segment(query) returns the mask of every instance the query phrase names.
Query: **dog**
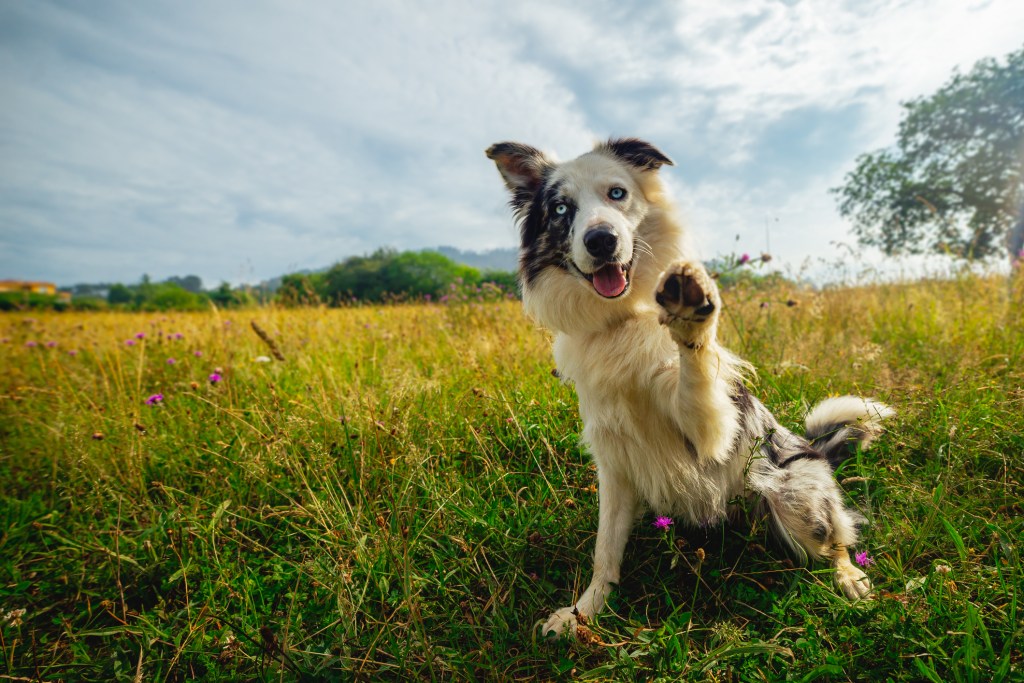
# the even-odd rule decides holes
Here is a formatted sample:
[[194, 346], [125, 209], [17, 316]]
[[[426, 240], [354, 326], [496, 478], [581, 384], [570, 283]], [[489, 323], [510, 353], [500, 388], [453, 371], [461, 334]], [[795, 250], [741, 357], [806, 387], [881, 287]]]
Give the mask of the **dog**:
[[850, 395], [821, 401], [806, 417], [804, 437], [785, 429], [743, 383], [751, 367], [717, 342], [717, 330], [722, 303], [715, 281], [694, 255], [659, 176], [659, 169], [674, 163], [653, 145], [635, 137], [605, 141], [576, 159], [562, 163], [529, 145], [504, 141], [487, 148], [511, 195], [510, 205], [520, 230], [519, 277], [526, 313], [555, 335], [553, 346], [558, 375], [575, 385], [583, 426], [583, 439], [597, 467], [599, 512], [592, 582], [573, 604], [553, 612], [541, 629], [546, 637], [575, 633], [578, 623], [601, 612], [612, 587], [618, 583], [627, 537], [644, 508], [695, 525], [711, 525], [732, 516], [738, 496], [769, 516], [773, 530], [800, 558], [820, 558], [832, 562], [836, 584], [851, 600], [870, 596], [869, 577], [849, 559], [864, 517], [846, 506], [832, 471], [857, 448], [866, 448], [880, 433], [882, 420], [895, 414], [888, 405]]

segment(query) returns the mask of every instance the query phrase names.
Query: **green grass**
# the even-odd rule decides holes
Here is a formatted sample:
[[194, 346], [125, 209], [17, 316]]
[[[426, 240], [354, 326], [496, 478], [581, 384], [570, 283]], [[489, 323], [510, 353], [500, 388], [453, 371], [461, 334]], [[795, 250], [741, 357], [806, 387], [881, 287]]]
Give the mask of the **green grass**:
[[[901, 411], [874, 449], [845, 464], [839, 475], [849, 500], [871, 520], [862, 546], [875, 560], [876, 599], [852, 605], [837, 593], [825, 566], [795, 567], [765, 533], [763, 519], [741, 526], [656, 532], [645, 517], [627, 548], [622, 584], [586, 639], [549, 644], [539, 641], [535, 625], [587, 584], [596, 526], [596, 476], [577, 440], [580, 429], [574, 393], [551, 376], [549, 339], [525, 320], [516, 303], [186, 314], [6, 314], [0, 323], [0, 561], [0, 680], [536, 680], [563, 679], [761, 681], [859, 680], [1004, 681], [1024, 678], [1020, 606], [1024, 447], [1024, 297], [998, 278], [963, 278], [812, 293], [738, 285], [726, 293], [728, 344], [759, 367], [753, 389], [789, 426], [798, 426], [807, 406], [832, 393], [876, 395]], [[252, 319], [277, 340], [286, 361], [254, 362], [270, 352], [248, 325]], [[165, 400], [151, 407], [143, 401], [158, 392]], [[217, 367], [224, 380], [208, 382]]]

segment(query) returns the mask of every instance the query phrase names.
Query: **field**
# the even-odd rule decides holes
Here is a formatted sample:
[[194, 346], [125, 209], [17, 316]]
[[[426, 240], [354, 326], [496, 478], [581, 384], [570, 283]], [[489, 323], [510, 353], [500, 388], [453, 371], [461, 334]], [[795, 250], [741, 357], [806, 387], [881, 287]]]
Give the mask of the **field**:
[[[838, 594], [825, 565], [798, 566], [766, 535], [763, 519], [740, 526], [659, 531], [644, 516], [628, 545], [622, 584], [586, 639], [541, 643], [535, 625], [586, 585], [596, 526], [596, 477], [576, 437], [580, 429], [574, 392], [553, 377], [549, 338], [524, 318], [516, 302], [165, 314], [4, 314], [0, 330], [0, 680], [134, 681], [225, 680], [834, 680], [992, 681], [1024, 679], [1020, 547], [1024, 530], [1024, 291], [1011, 292], [1005, 278], [964, 276], [951, 279], [810, 292], [739, 285], [725, 292], [727, 344], [759, 368], [750, 386], [787, 426], [797, 427], [809, 405], [831, 394], [855, 393], [882, 398], [900, 411], [876, 447], [848, 462], [838, 474], [849, 500], [871, 520], [860, 549], [870, 557], [876, 598], [852, 605]], [[277, 343], [283, 362], [250, 326], [252, 320]]]

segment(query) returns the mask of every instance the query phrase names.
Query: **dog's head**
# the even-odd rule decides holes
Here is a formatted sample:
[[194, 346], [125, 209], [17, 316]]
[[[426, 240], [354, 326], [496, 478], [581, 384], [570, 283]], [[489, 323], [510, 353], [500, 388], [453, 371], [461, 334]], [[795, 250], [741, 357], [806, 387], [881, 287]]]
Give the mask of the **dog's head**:
[[571, 161], [559, 163], [529, 145], [506, 142], [491, 145], [486, 155], [494, 160], [512, 196], [511, 205], [521, 228], [520, 279], [526, 297], [544, 281], [559, 280], [558, 295], [571, 298], [576, 304], [615, 302], [630, 298], [640, 262], [651, 251], [650, 236], [642, 228], [652, 209], [659, 204], [662, 190], [656, 178], [658, 168], [673, 162], [650, 143], [635, 139], [615, 139], [598, 145], [591, 151]]

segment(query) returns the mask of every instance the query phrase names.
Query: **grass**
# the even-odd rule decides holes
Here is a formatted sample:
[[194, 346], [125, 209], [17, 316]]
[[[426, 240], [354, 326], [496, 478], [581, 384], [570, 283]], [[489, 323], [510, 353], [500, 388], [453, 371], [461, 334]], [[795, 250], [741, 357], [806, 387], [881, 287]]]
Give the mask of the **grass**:
[[[627, 548], [622, 585], [587, 637], [575, 642], [539, 643], [535, 625], [587, 584], [596, 523], [596, 477], [580, 444], [575, 395], [553, 377], [548, 337], [526, 321], [516, 303], [161, 314], [8, 314], [0, 318], [0, 651], [0, 680], [165, 681], [194, 680], [820, 680], [1009, 681], [1023, 678], [1020, 541], [1024, 534], [1024, 328], [1021, 290], [1009, 293], [1005, 279], [965, 276], [947, 280], [811, 292], [738, 285], [726, 293], [728, 344], [759, 367], [753, 389], [790, 427], [798, 425], [807, 406], [830, 394], [851, 392], [883, 398], [901, 411], [876, 447], [846, 464], [838, 475], [850, 500], [871, 519], [862, 548], [872, 556], [876, 599], [851, 605], [838, 594], [824, 565], [794, 566], [765, 533], [763, 521], [706, 530], [655, 530], [645, 516]], [[250, 323], [253, 319], [277, 342], [285, 361], [255, 362], [269, 351]]]

